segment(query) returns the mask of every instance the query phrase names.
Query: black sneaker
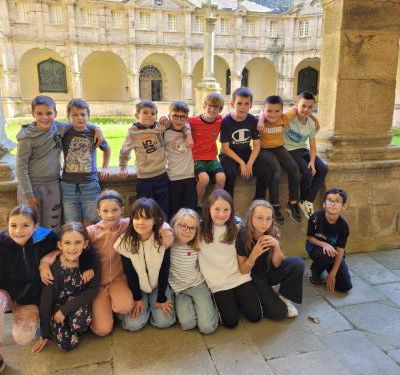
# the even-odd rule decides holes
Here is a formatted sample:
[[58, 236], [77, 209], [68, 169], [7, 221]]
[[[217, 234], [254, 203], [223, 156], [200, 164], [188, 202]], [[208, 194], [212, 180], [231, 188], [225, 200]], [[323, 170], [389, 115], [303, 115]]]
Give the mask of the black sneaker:
[[323, 281], [321, 277], [317, 275], [313, 275], [313, 272], [311, 266], [309, 270], [309, 275], [308, 279], [311, 285], [315, 287], [322, 285]]
[[298, 222], [301, 222], [301, 214], [300, 209], [298, 203], [290, 204], [289, 202], [287, 206], [287, 211], [290, 218]]
[[284, 223], [284, 217], [282, 213], [281, 214], [280, 206], [273, 206], [274, 212], [274, 216], [277, 223], [281, 225]]
[[0, 373], [4, 371], [5, 367], [5, 363], [3, 357], [0, 356]]

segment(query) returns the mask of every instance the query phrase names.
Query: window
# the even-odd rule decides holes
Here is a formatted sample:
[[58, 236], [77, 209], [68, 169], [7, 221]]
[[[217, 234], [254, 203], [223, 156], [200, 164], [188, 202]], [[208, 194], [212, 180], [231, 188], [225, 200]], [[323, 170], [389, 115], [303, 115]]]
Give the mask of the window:
[[93, 23], [93, 13], [91, 9], [85, 8], [81, 8], [81, 20], [82, 26], [91, 26]]
[[28, 22], [29, 20], [29, 4], [27, 3], [21, 2], [23, 3], [17, 3], [17, 21], [20, 22]]
[[61, 7], [57, 6], [54, 6], [50, 5], [49, 8], [49, 21], [51, 25], [60, 25], [62, 22]]
[[274, 38], [278, 37], [278, 22], [276, 21], [270, 21], [269, 26], [268, 36], [272, 38]]
[[173, 14], [168, 14], [168, 31], [173, 32], [174, 32], [178, 31], [178, 19], [177, 15]]
[[227, 69], [226, 72], [226, 87], [225, 89], [226, 95], [230, 95], [231, 93], [231, 74], [230, 69]]
[[203, 18], [196, 16], [195, 17], [194, 28], [194, 32], [200, 33], [203, 32], [204, 26], [204, 22]]
[[307, 20], [303, 20], [299, 22], [299, 37], [308, 37], [309, 35], [309, 21]]
[[123, 13], [120, 11], [115, 10], [111, 10], [111, 12], [112, 28], [113, 28], [117, 29], [122, 27], [123, 19]]
[[255, 21], [251, 19], [246, 19], [245, 22], [245, 35], [250, 36], [255, 36]]
[[140, 12], [140, 28], [142, 29], [146, 29], [146, 30], [150, 29], [150, 14], [146, 12]]
[[226, 18], [221, 18], [220, 21], [220, 30], [221, 34], [229, 34], [230, 32], [230, 20]]

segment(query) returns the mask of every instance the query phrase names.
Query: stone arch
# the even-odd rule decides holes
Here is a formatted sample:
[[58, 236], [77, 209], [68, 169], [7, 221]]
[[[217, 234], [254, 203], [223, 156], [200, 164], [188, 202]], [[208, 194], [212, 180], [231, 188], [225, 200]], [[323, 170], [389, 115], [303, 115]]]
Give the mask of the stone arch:
[[313, 92], [318, 102], [319, 81], [320, 71], [320, 58], [307, 58], [307, 59], [300, 61], [296, 67], [293, 74], [294, 81], [293, 90], [293, 98], [294, 100], [301, 91], [309, 91]]
[[83, 96], [89, 101], [109, 101], [122, 102], [128, 100], [128, 83], [126, 67], [125, 65], [119, 56], [111, 52], [101, 51], [95, 51], [88, 55], [83, 62], [82, 67], [82, 74]]
[[159, 70], [153, 65], [146, 65], [140, 70], [139, 77], [139, 91], [141, 100], [162, 101], [162, 76]]
[[[40, 94], [46, 95], [47, 94], [51, 95], [56, 100], [68, 100], [72, 98], [71, 83], [71, 76], [69, 67], [65, 60], [55, 51], [47, 48], [43, 49], [37, 48], [26, 51], [21, 57], [19, 63], [19, 72], [20, 92], [23, 99], [29, 101], [34, 97]], [[47, 61], [52, 61], [61, 66], [65, 67], [66, 90], [57, 90], [60, 92], [55, 92], [54, 85], [43, 85], [44, 81], [47, 79], [51, 80], [51, 71], [49, 71], [44, 75], [42, 75], [42, 86], [39, 82], [39, 64], [43, 64]]]
[[[141, 62], [139, 72], [140, 72], [145, 68], [151, 66], [158, 71], [161, 76], [160, 91], [161, 101], [169, 101], [182, 99], [182, 74], [180, 66], [173, 56], [163, 53], [154, 53], [149, 55]], [[146, 99], [150, 99], [148, 96]], [[140, 98], [143, 100], [146, 98]]]
[[277, 85], [278, 75], [277, 70], [273, 62], [267, 58], [261, 57], [256, 57], [249, 60], [245, 65], [242, 70], [242, 75], [245, 68], [248, 72], [248, 85], [249, 89], [253, 92], [254, 97], [253, 101], [263, 101], [266, 96], [273, 95], [277, 93]]
[[[228, 76], [227, 71], [229, 70], [231, 72], [228, 62], [222, 57], [215, 55], [214, 58], [214, 71], [215, 77], [221, 88], [221, 94], [226, 97], [227, 100], [229, 100], [229, 91], [227, 94], [227, 82]], [[193, 91], [202, 78], [203, 74], [203, 63], [204, 61], [202, 57], [194, 64], [193, 75]], [[193, 93], [193, 97], [195, 97], [195, 93]]]

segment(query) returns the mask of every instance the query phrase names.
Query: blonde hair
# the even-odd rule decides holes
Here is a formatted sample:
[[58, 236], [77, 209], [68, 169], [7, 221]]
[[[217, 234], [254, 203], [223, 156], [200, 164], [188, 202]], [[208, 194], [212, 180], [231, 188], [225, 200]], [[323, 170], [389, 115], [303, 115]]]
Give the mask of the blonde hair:
[[196, 229], [195, 234], [192, 240], [188, 242], [188, 245], [192, 247], [192, 248], [197, 251], [201, 248], [199, 247], [200, 241], [200, 220], [198, 215], [194, 210], [187, 208], [181, 208], [174, 216], [171, 220], [171, 226], [175, 234], [176, 232], [176, 226], [185, 218], [183, 217], [188, 217], [192, 218], [195, 222]]
[[222, 95], [217, 92], [213, 92], [206, 96], [203, 103], [204, 109], [207, 104], [210, 105], [214, 105], [219, 107], [220, 111], [223, 109], [224, 105], [224, 99]]

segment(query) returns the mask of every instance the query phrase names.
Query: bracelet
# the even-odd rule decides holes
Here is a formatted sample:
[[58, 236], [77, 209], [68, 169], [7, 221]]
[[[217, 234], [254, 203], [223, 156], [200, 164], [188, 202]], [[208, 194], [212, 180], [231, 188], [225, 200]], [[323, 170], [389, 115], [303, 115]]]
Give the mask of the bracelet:
[[252, 268], [254, 264], [250, 263], [248, 259], [246, 259], [246, 264], [250, 267], [248, 268]]

